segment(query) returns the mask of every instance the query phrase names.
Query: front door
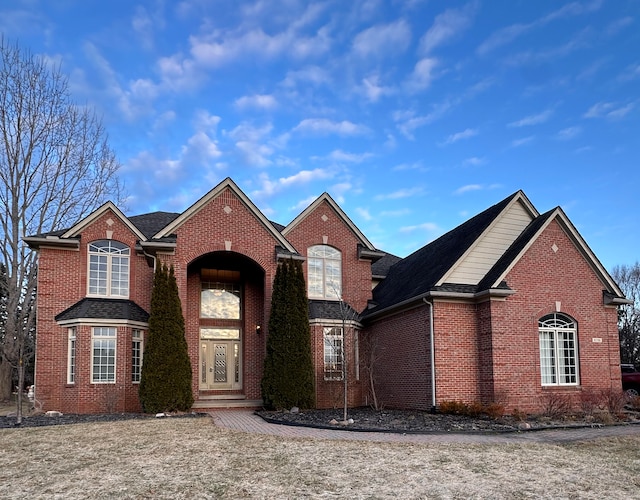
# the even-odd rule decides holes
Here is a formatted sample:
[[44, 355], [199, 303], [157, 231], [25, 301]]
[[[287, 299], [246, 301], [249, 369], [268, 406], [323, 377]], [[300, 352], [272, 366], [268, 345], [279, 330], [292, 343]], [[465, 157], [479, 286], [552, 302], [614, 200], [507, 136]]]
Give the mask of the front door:
[[242, 354], [239, 328], [201, 328], [200, 353], [200, 390], [235, 390], [242, 389]]

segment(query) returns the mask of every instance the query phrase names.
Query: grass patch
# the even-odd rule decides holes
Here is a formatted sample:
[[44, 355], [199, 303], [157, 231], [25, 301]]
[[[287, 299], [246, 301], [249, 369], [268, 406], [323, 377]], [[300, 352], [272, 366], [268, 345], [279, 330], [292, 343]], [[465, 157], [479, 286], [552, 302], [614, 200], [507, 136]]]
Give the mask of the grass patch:
[[386, 498], [578, 498], [631, 498], [640, 490], [640, 436], [596, 440], [592, 442], [567, 444], [505, 444], [493, 445], [384, 443], [295, 439], [244, 433], [216, 427], [209, 418], [196, 419], [140, 420], [0, 430], [0, 498], [88, 498], [288, 498], [311, 497]]

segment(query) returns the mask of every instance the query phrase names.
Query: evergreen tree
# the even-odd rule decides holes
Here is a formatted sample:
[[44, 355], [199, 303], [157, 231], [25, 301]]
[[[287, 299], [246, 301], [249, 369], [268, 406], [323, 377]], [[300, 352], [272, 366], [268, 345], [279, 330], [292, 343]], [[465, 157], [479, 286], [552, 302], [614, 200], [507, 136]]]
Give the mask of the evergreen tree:
[[185, 326], [173, 266], [169, 270], [166, 265], [158, 266], [154, 276], [149, 323], [148, 341], [144, 353], [139, 390], [139, 395], [144, 411], [148, 413], [189, 410], [193, 404], [192, 381], [192, 374], [185, 333]]
[[262, 384], [262, 394], [265, 407], [273, 409], [281, 409], [296, 406], [303, 408], [315, 407], [311, 345], [306, 288], [301, 262], [291, 259], [279, 264], [274, 281], [268, 332], [267, 347]]

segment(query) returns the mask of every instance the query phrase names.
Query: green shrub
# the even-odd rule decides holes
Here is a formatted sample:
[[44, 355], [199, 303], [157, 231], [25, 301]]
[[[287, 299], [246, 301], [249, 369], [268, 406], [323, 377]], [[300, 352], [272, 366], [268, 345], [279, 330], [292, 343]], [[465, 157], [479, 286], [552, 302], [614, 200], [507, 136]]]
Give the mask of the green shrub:
[[140, 401], [145, 412], [152, 413], [189, 410], [193, 404], [192, 381], [192, 374], [185, 333], [185, 326], [173, 266], [169, 270], [165, 264], [157, 268], [154, 276], [149, 323], [148, 340], [144, 353], [139, 390]]

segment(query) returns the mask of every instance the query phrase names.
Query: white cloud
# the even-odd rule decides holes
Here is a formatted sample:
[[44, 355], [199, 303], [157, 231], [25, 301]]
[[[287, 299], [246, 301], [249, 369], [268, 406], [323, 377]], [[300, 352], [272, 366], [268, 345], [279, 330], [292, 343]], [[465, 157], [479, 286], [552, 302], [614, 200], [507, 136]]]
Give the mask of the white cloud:
[[576, 137], [580, 134], [581, 128], [577, 126], [573, 126], [560, 130], [557, 134], [556, 138], [560, 140], [568, 140], [572, 139]]
[[435, 223], [429, 222], [416, 225], [404, 226], [398, 230], [403, 233], [413, 232], [417, 230], [425, 231], [430, 232], [436, 232], [440, 231], [439, 226]]
[[601, 118], [620, 119], [630, 112], [635, 107], [633, 103], [630, 103], [625, 105], [621, 105], [611, 102], [600, 102], [593, 105], [587, 112], [583, 114], [583, 118]]
[[253, 191], [251, 196], [261, 200], [275, 195], [286, 189], [289, 189], [297, 186], [306, 185], [319, 180], [323, 180], [333, 178], [334, 174], [330, 169], [322, 168], [318, 168], [313, 170], [303, 170], [293, 175], [286, 177], [281, 177], [276, 180], [271, 180], [266, 172], [259, 175], [260, 189]]
[[469, 192], [481, 190], [483, 189], [483, 186], [479, 184], [471, 184], [460, 187], [454, 192], [454, 194], [459, 195]]
[[250, 96], [244, 96], [237, 99], [234, 103], [237, 108], [242, 109], [259, 109], [270, 110], [276, 108], [277, 102], [274, 96], [270, 95], [257, 94]]
[[433, 72], [438, 64], [437, 60], [433, 58], [424, 58], [417, 62], [412, 73], [407, 80], [407, 85], [409, 90], [414, 92], [423, 90], [428, 88], [434, 78]]
[[633, 17], [627, 16], [616, 20], [612, 22], [606, 27], [605, 32], [608, 36], [614, 36], [627, 27], [631, 25], [634, 21]]
[[627, 67], [620, 76], [620, 80], [625, 81], [631, 80], [640, 79], [640, 63], [636, 63], [628, 66]]
[[326, 85], [331, 84], [332, 79], [328, 71], [321, 67], [312, 65], [296, 71], [288, 71], [285, 78], [282, 82], [282, 85], [286, 87], [296, 87], [299, 83], [319, 85]]
[[373, 216], [370, 213], [368, 209], [360, 207], [356, 207], [355, 212], [364, 220], [369, 221], [373, 220]]
[[373, 156], [371, 153], [364, 153], [358, 154], [345, 152], [339, 149], [331, 152], [327, 157], [332, 160], [337, 162], [352, 163], [360, 163]]
[[317, 118], [313, 119], [304, 119], [292, 130], [296, 132], [318, 134], [322, 135], [333, 134], [344, 136], [349, 136], [360, 135], [368, 133], [369, 129], [362, 125], [355, 124], [346, 120], [339, 122], [332, 121], [324, 118]]
[[509, 123], [508, 127], [514, 128], [514, 127], [518, 128], [519, 127], [535, 125], [543, 123], [547, 121], [551, 117], [553, 113], [553, 109], [548, 109], [536, 114], [527, 116], [519, 120]]
[[362, 57], [377, 56], [401, 53], [406, 50], [411, 40], [411, 30], [409, 24], [404, 20], [401, 19], [392, 23], [381, 25], [376, 25], [361, 32], [355, 37], [352, 47], [355, 54]]
[[471, 25], [471, 22], [476, 10], [476, 2], [472, 2], [459, 9], [450, 9], [437, 16], [432, 26], [423, 36], [420, 41], [420, 51], [424, 54], [429, 54], [436, 47], [443, 44], [456, 37]]
[[449, 135], [445, 141], [444, 141], [443, 145], [447, 145], [452, 144], [460, 140], [467, 139], [478, 135], [478, 129], [473, 129], [468, 128], [463, 131]]
[[516, 139], [511, 142], [511, 146], [514, 147], [519, 147], [532, 142], [535, 138], [535, 136], [528, 136], [522, 138]]
[[377, 102], [381, 97], [386, 95], [390, 95], [394, 93], [393, 87], [386, 87], [380, 84], [380, 79], [379, 75], [372, 75], [362, 79], [362, 85], [360, 86], [360, 90], [370, 102]]
[[423, 192], [423, 188], [419, 187], [413, 187], [415, 188], [402, 189], [389, 193], [376, 195], [373, 200], [380, 201], [384, 200], [401, 199], [406, 198], [418, 195]]
[[571, 2], [550, 13], [527, 24], [517, 23], [498, 30], [488, 37], [477, 49], [477, 54], [484, 55], [498, 48], [509, 44], [519, 37], [533, 30], [544, 26], [555, 20], [573, 17], [598, 10], [603, 2], [596, 0], [587, 3]]
[[463, 162], [464, 165], [479, 166], [484, 164], [487, 163], [487, 160], [483, 158], [475, 157], [466, 158]]

